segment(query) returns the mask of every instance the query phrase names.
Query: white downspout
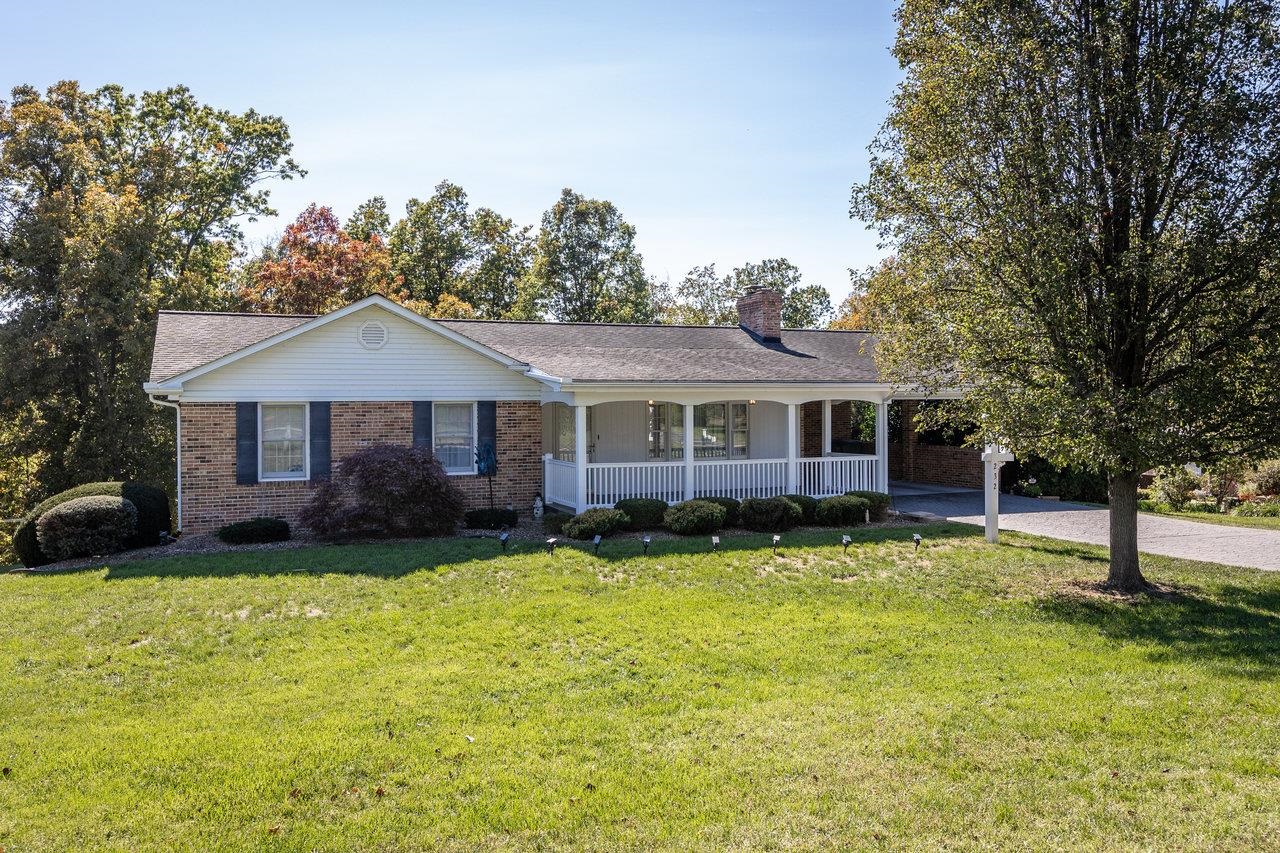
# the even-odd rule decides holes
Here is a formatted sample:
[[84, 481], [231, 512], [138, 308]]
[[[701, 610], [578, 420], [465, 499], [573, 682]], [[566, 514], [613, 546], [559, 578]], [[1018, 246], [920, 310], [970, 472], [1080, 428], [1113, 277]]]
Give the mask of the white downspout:
[[149, 394], [149, 399], [154, 404], [175, 409], [176, 429], [176, 496], [177, 518], [177, 531], [181, 533], [183, 525], [182, 479], [181, 466], [181, 414], [179, 404], [170, 400], [159, 399], [153, 394]]

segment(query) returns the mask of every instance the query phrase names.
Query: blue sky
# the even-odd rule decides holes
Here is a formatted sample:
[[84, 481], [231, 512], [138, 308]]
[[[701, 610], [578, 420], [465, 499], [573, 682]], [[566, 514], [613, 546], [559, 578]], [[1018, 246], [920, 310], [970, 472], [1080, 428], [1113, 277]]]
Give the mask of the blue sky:
[[285, 117], [307, 178], [272, 187], [279, 218], [246, 226], [252, 240], [266, 241], [310, 201], [331, 205], [343, 218], [365, 197], [383, 194], [396, 214], [410, 196], [426, 196], [442, 177], [463, 185], [473, 204], [489, 206], [521, 223], [534, 224], [564, 186], [614, 202], [633, 225], [649, 272], [678, 281], [691, 266], [714, 262], [725, 271], [745, 261], [785, 255], [800, 267], [807, 283], [822, 283], [839, 299], [849, 290], [847, 271], [878, 259], [875, 235], [847, 217], [850, 184], [865, 175], [868, 143], [882, 120], [899, 71], [888, 52], [893, 36], [892, 3], [343, 3], [170, 4], [22, 2], [8, 8], [6, 50], [0, 57], [0, 85], [47, 84], [68, 77], [90, 87], [113, 81], [135, 91], [184, 83], [206, 103], [239, 111], [250, 107]]

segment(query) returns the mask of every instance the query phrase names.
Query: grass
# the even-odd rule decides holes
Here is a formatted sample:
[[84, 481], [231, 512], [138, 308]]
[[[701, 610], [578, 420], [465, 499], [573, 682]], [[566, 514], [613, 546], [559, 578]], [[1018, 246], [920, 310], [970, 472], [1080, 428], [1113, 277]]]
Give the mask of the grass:
[[175, 558], [62, 575], [0, 577], [0, 845], [9, 852], [48, 849], [351, 849], [984, 847], [1274, 848], [1280, 840], [1280, 575], [1150, 557], [1145, 569], [1167, 592], [1134, 600], [1099, 595], [1090, 585], [1106, 568], [1099, 550], [1013, 535], [990, 547], [964, 525], [920, 527], [926, 542], [915, 554], [908, 529], [861, 532], [845, 557], [829, 533], [790, 534], [776, 557], [760, 537], [727, 540], [716, 555], [701, 540], [655, 542], [647, 559], [636, 542], [606, 542], [599, 558], [577, 547], [500, 556], [493, 541], [459, 540]]
[[1210, 512], [1151, 512], [1143, 511], [1148, 514], [1227, 526], [1245, 527], [1267, 529], [1280, 530], [1280, 517], [1254, 516], [1239, 516], [1231, 514]]

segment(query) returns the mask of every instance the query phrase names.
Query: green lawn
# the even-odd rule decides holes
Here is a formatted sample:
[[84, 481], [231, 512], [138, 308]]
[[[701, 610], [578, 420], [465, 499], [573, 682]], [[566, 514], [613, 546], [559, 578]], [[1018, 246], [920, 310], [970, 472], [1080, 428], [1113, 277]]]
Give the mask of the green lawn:
[[1180, 519], [1205, 522], [1219, 525], [1280, 530], [1280, 517], [1252, 516], [1239, 516], [1228, 514], [1205, 512], [1149, 512], [1148, 514]]
[[1088, 585], [1106, 569], [1099, 551], [1017, 535], [989, 547], [967, 526], [920, 527], [926, 544], [913, 554], [909, 529], [864, 532], [845, 557], [831, 534], [795, 534], [776, 557], [761, 538], [727, 539], [722, 553], [706, 554], [703, 541], [656, 542], [646, 559], [635, 542], [607, 542], [599, 559], [578, 548], [500, 556], [493, 541], [466, 540], [176, 558], [65, 575], [0, 577], [0, 846], [6, 850], [557, 848], [989, 847], [1274, 848], [1280, 841], [1280, 576], [1150, 557], [1145, 570], [1172, 592], [1132, 602], [1096, 595]]

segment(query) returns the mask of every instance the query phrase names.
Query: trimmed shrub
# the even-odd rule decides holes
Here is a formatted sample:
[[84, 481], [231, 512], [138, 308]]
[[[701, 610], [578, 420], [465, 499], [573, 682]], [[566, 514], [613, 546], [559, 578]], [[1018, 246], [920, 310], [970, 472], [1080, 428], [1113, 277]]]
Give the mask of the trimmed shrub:
[[281, 519], [269, 517], [256, 517], [252, 519], [228, 524], [218, 529], [217, 536], [220, 540], [228, 544], [252, 544], [288, 541], [292, 535], [287, 522]]
[[518, 522], [518, 513], [513, 509], [495, 509], [484, 508], [467, 511], [464, 516], [466, 527], [472, 529], [500, 529], [515, 526]]
[[51, 496], [38, 504], [25, 516], [13, 533], [13, 549], [24, 566], [33, 567], [51, 562], [53, 558], [43, 553], [38, 543], [37, 522], [44, 513], [68, 501], [89, 496], [110, 496], [122, 498], [132, 503], [137, 513], [136, 530], [125, 544], [127, 548], [144, 547], [156, 544], [171, 531], [170, 507], [167, 494], [163, 489], [131, 481], [118, 482], [99, 482], [83, 484]]
[[1184, 504], [1180, 511], [1191, 513], [1217, 513], [1220, 507], [1216, 501], [1208, 500], [1191, 500]]
[[586, 510], [565, 522], [562, 529], [563, 534], [571, 538], [581, 540], [591, 540], [595, 535], [607, 536], [628, 526], [630, 520], [624, 512], [616, 509], [595, 508]]
[[1197, 478], [1183, 467], [1177, 466], [1159, 470], [1152, 484], [1152, 498], [1159, 503], [1167, 504], [1175, 511], [1182, 511], [1198, 485]]
[[825, 498], [819, 501], [816, 514], [817, 522], [822, 525], [831, 527], [840, 526], [850, 526], [864, 523], [870, 506], [865, 498], [853, 495], [844, 495]]
[[37, 536], [41, 553], [55, 561], [114, 553], [125, 550], [128, 541], [136, 534], [138, 514], [136, 507], [129, 501], [121, 497], [108, 495], [95, 495], [72, 499], [54, 507], [41, 515], [37, 523]]
[[1272, 500], [1268, 501], [1253, 501], [1239, 504], [1233, 511], [1233, 515], [1248, 517], [1280, 517], [1280, 500]]
[[1280, 495], [1280, 459], [1265, 461], [1258, 466], [1255, 475], [1252, 479], [1257, 485], [1258, 493], [1262, 495], [1275, 496]]
[[891, 505], [891, 496], [882, 492], [866, 490], [857, 490], [844, 493], [848, 496], [860, 497], [868, 503], [872, 523], [884, 523], [888, 518], [888, 512]]
[[638, 531], [657, 529], [663, 524], [664, 515], [668, 508], [667, 502], [658, 499], [642, 498], [622, 499], [616, 503], [614, 508], [626, 514], [630, 520], [628, 530]]
[[704, 534], [714, 532], [723, 526], [728, 511], [716, 502], [694, 499], [670, 507], [664, 514], [664, 525], [673, 532], [682, 535]]
[[739, 510], [739, 524], [748, 529], [761, 532], [782, 532], [790, 529], [801, 523], [803, 516], [801, 508], [795, 503], [783, 497], [772, 497], [768, 498], [749, 498], [741, 502]]
[[796, 504], [801, 510], [804, 524], [812, 524], [816, 522], [816, 515], [818, 504], [818, 499], [806, 495], [794, 494], [782, 495], [782, 497]]
[[542, 520], [542, 525], [544, 530], [549, 533], [558, 534], [562, 533], [565, 525], [573, 516], [568, 513], [557, 511], [546, 511]]
[[433, 536], [451, 534], [463, 517], [463, 495], [428, 448], [381, 444], [359, 449], [343, 459], [333, 480], [314, 490], [312, 498], [301, 517], [306, 525], [322, 536], [352, 535]]
[[723, 507], [726, 511], [726, 515], [724, 523], [724, 527], [736, 527], [739, 523], [739, 517], [740, 501], [730, 497], [713, 496], [709, 497], [698, 498], [701, 500], [711, 502]]

